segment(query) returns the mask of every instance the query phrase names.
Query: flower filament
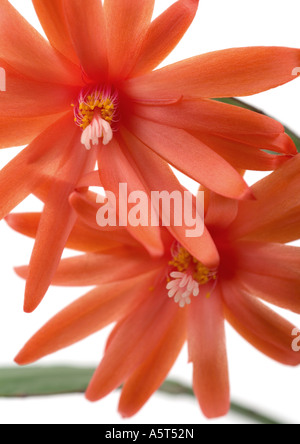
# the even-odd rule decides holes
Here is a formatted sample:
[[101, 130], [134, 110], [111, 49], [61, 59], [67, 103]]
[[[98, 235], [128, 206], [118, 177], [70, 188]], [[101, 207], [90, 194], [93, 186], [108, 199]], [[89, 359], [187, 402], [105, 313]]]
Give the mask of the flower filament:
[[210, 270], [195, 258], [186, 250], [182, 247], [178, 245], [177, 251], [172, 253], [173, 257], [169, 264], [173, 269], [170, 273], [167, 284], [168, 296], [172, 299], [174, 296], [174, 300], [181, 307], [191, 303], [191, 296], [197, 297], [200, 292], [200, 286], [213, 282], [212, 289], [206, 293], [206, 297], [209, 298], [217, 282], [217, 274], [216, 270]]
[[114, 125], [117, 121], [118, 95], [117, 91], [113, 92], [110, 87], [97, 86], [96, 87], [83, 89], [80, 94], [76, 105], [73, 104], [74, 110], [74, 121], [82, 130], [81, 142], [89, 151], [91, 148], [91, 144], [96, 146], [99, 142], [101, 138], [103, 145], [107, 145], [112, 140], [113, 136]]

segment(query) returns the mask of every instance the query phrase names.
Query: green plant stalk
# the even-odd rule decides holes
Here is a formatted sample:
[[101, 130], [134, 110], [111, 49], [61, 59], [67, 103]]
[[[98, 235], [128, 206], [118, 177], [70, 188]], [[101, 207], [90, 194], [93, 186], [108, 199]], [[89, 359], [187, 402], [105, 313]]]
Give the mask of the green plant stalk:
[[[30, 366], [26, 367], [16, 367], [0, 368], [0, 398], [20, 398], [81, 393], [85, 392], [89, 382], [95, 370], [94, 368], [86, 368], [66, 366], [52, 367], [43, 367]], [[284, 422], [274, 419], [264, 414], [233, 401], [231, 407], [231, 412], [235, 413], [261, 424], [284, 424]], [[162, 384], [158, 391], [173, 396], [184, 396], [195, 397], [192, 388], [176, 381], [168, 380]]]

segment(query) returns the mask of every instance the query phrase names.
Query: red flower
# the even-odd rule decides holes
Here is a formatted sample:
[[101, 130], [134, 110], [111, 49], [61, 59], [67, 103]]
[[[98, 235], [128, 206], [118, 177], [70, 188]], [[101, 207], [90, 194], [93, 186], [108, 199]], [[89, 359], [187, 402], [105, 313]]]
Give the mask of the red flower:
[[[25, 311], [33, 311], [43, 297], [52, 279], [76, 217], [68, 202], [68, 196], [78, 185], [85, 174], [93, 171], [97, 157], [103, 186], [117, 194], [119, 182], [128, 182], [131, 188], [140, 190], [144, 187], [142, 178], [149, 166], [136, 167], [134, 157], [149, 150], [154, 160], [158, 155], [200, 183], [223, 195], [236, 198], [247, 197], [249, 189], [235, 168], [273, 170], [297, 151], [279, 123], [267, 117], [210, 100], [209, 98], [253, 94], [280, 85], [293, 79], [292, 69], [300, 64], [300, 50], [285, 48], [247, 48], [233, 49], [202, 55], [150, 73], [174, 48], [190, 24], [197, 10], [199, 0], [181, 0], [175, 3], [157, 19], [150, 22], [155, 0], [106, 0], [103, 7], [101, 0], [32, 0], [50, 44], [45, 40], [20, 16], [7, 0], [0, 0], [0, 62], [7, 75], [7, 91], [0, 94], [0, 147], [30, 144], [0, 172], [0, 218], [4, 217], [30, 193], [36, 194], [45, 203], [31, 260], [25, 295]], [[148, 247], [153, 254], [159, 255], [163, 248], [156, 230], [147, 229]], [[268, 154], [260, 149], [274, 150], [282, 156]], [[135, 234], [144, 242], [145, 235], [140, 231]], [[151, 174], [158, 175], [157, 171], [152, 169]]]
[[[272, 359], [288, 365], [299, 365], [300, 357], [291, 347], [293, 326], [265, 305], [260, 299], [300, 314], [299, 283], [300, 248], [284, 244], [299, 238], [300, 232], [299, 177], [300, 159], [300, 154], [251, 188], [258, 200], [240, 202], [222, 197], [206, 190], [206, 224], [221, 256], [219, 266], [210, 269], [162, 228], [165, 255], [160, 258], [151, 257], [125, 230], [109, 231], [97, 230], [78, 223], [67, 244], [71, 248], [87, 251], [84, 255], [63, 260], [53, 281], [54, 285], [96, 285], [96, 288], [70, 305], [54, 317], [31, 338], [16, 358], [16, 362], [23, 365], [31, 363], [47, 355], [72, 344], [94, 333], [112, 322], [117, 322], [108, 340], [104, 356], [89, 385], [86, 395], [92, 401], [102, 398], [123, 383], [119, 409], [123, 416], [130, 416], [137, 412], [164, 380], [187, 338], [190, 358], [194, 368], [194, 390], [204, 414], [209, 418], [226, 414], [229, 407], [229, 383], [224, 328], [225, 318], [251, 344]], [[19, 232], [34, 236], [40, 215], [35, 214], [9, 215], [8, 223]], [[76, 192], [71, 198], [78, 211], [85, 201]], [[26, 277], [27, 266], [16, 270], [21, 277]]]

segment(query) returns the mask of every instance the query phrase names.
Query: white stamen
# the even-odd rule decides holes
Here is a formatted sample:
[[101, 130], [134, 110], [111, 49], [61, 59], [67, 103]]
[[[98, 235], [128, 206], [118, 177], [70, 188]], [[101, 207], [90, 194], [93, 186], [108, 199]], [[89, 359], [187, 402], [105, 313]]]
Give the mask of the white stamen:
[[197, 296], [199, 293], [199, 283], [193, 279], [191, 275], [185, 272], [184, 273], [180, 272], [172, 272], [170, 275], [171, 278], [173, 278], [167, 285], [166, 287], [168, 291], [168, 297], [173, 298], [174, 296], [174, 301], [179, 304], [180, 307], [184, 307], [187, 304], [191, 303], [190, 295]]
[[91, 150], [91, 142], [94, 146], [98, 144], [100, 138], [103, 138], [102, 142], [105, 146], [111, 141], [113, 137], [113, 133], [112, 129], [110, 125], [106, 120], [102, 119], [98, 113], [95, 113], [94, 117], [92, 121], [82, 133], [81, 139], [81, 143], [85, 146], [87, 150]]

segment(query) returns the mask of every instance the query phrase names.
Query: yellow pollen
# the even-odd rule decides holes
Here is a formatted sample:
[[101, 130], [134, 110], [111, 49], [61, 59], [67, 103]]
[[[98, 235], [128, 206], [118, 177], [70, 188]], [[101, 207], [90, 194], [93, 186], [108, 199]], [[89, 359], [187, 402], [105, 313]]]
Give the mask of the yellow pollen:
[[87, 97], [86, 101], [79, 104], [79, 109], [81, 116], [81, 122], [80, 127], [84, 130], [90, 125], [94, 117], [95, 110], [99, 111], [102, 119], [110, 123], [112, 122], [115, 108], [114, 105], [109, 98], [103, 98], [103, 94], [97, 95], [92, 94]]
[[186, 271], [189, 267], [192, 260], [192, 256], [182, 247], [180, 247], [178, 253], [174, 256], [172, 261], [169, 262], [169, 265], [175, 267], [173, 268], [177, 268], [178, 271], [182, 272]]
[[190, 253], [182, 247], [179, 247], [178, 251], [171, 261], [170, 260], [169, 265], [174, 267], [180, 272], [184, 272], [190, 269], [192, 277], [196, 281], [201, 285], [206, 285], [209, 281], [218, 279], [216, 273], [210, 270], [199, 261], [190, 255]]

